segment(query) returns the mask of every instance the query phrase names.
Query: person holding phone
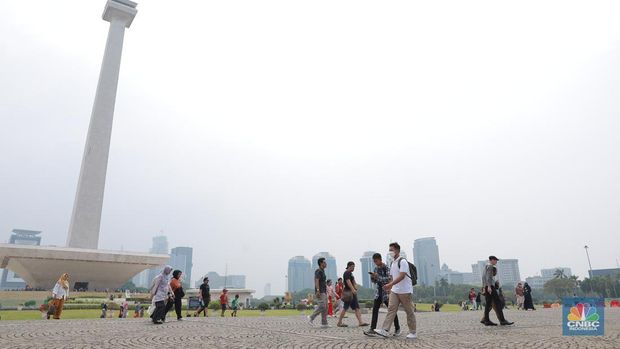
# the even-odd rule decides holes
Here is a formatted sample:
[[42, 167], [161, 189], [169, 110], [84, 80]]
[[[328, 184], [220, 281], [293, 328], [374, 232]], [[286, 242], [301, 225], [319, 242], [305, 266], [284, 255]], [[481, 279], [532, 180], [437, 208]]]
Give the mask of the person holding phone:
[[[375, 330], [377, 325], [379, 310], [383, 303], [388, 308], [389, 294], [383, 287], [392, 280], [389, 269], [386, 264], [382, 260], [382, 255], [376, 252], [372, 257], [375, 267], [374, 272], [368, 272], [371, 276], [371, 281], [376, 284], [377, 288], [375, 290], [370, 330], [362, 332], [368, 336], [375, 336], [376, 334]], [[395, 315], [394, 320], [395, 333], [394, 331], [393, 336], [399, 336], [401, 332], [398, 317]]]

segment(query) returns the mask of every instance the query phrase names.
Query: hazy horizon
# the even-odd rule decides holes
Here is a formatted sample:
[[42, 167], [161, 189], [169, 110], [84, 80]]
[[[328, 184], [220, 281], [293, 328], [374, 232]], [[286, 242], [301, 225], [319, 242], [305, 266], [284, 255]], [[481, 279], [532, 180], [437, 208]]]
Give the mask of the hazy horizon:
[[[471, 272], [470, 264], [491, 255], [518, 259], [522, 278], [538, 274], [542, 267], [570, 267], [577, 276], [586, 277], [588, 265], [583, 246], [588, 244], [593, 268], [614, 268], [620, 257], [616, 244], [620, 223], [620, 98], [620, 28], [616, 21], [620, 3], [609, 2], [431, 3], [349, 1], [298, 3], [284, 1], [207, 3], [196, 1], [139, 0], [138, 14], [125, 36], [106, 185], [99, 248], [149, 251], [152, 236], [167, 235], [170, 247], [191, 246], [194, 250], [194, 279], [209, 271], [247, 275], [247, 286], [262, 294], [265, 283], [271, 283], [273, 294], [284, 291], [288, 259], [328, 251], [336, 257], [340, 275], [347, 260], [358, 262], [364, 251], [375, 250], [385, 255], [389, 241], [398, 241], [410, 257], [415, 238], [435, 236], [442, 262], [461, 272]], [[44, 245], [64, 245], [108, 26], [100, 17], [105, 1], [35, 1], [5, 3], [0, 14], [0, 144], [1, 148], [0, 241], [7, 241], [13, 228], [41, 230]]]

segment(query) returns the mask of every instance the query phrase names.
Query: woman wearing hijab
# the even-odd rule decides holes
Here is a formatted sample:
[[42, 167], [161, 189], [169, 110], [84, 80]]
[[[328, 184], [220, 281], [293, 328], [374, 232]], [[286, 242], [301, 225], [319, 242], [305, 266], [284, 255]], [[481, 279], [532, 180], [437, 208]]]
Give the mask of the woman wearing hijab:
[[527, 311], [529, 309], [536, 310], [533, 304], [533, 302], [531, 292], [531, 288], [527, 282], [525, 282], [524, 285], [523, 289], [524, 299], [523, 309]]
[[161, 273], [153, 279], [150, 289], [150, 294], [152, 298], [155, 308], [151, 316], [153, 323], [157, 324], [161, 324], [165, 321], [166, 313], [166, 302], [169, 296], [170, 289], [169, 286], [169, 276], [173, 268], [169, 266], [165, 266]]
[[170, 281], [170, 289], [173, 295], [166, 306], [166, 314], [174, 306], [177, 317], [179, 321], [183, 320], [182, 313], [182, 299], [185, 295], [181, 282], [182, 270], [174, 270], [172, 273], [172, 277]]
[[69, 273], [63, 273], [55, 285], [52, 294], [52, 300], [55, 310], [53, 317], [55, 319], [59, 319], [69, 292]]

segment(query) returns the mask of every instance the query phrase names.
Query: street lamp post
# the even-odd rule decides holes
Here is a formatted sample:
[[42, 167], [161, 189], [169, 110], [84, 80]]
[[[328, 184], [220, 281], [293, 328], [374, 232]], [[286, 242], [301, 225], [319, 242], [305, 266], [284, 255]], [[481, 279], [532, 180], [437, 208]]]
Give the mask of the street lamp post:
[[593, 277], [592, 272], [592, 268], [588, 250], [589, 248], [586, 244], [584, 247], [586, 254], [589, 266], [590, 287], [592, 294], [593, 292], [593, 284], [592, 286], [593, 281], [592, 279]]

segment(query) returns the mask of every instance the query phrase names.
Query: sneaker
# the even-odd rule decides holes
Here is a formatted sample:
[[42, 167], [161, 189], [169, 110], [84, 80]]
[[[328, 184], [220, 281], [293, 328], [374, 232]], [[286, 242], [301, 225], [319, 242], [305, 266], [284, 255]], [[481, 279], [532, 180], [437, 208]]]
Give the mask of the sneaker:
[[325, 325], [321, 325], [322, 330], [323, 329], [330, 328], [332, 327], [328, 324], [323, 324]]
[[373, 337], [377, 334], [376, 333], [374, 329], [369, 329], [371, 330], [363, 331], [363, 333], [364, 335]]
[[177, 318], [177, 321], [182, 321], [185, 319], [181, 318]]
[[307, 316], [307, 320], [310, 325], [310, 326], [314, 326], [313, 319], [312, 320], [311, 316]]
[[397, 337], [401, 335], [401, 333], [400, 329], [398, 330], [396, 330], [392, 335], [392, 336]]
[[415, 333], [410, 333], [405, 337], [408, 339], [417, 339], [417, 334]]
[[374, 329], [375, 333], [382, 337], [387, 338], [389, 334], [388, 332], [382, 329], [378, 330], [379, 329]]
[[159, 320], [155, 321], [152, 323], [159, 325], [159, 324], [163, 324], [163, 321]]

